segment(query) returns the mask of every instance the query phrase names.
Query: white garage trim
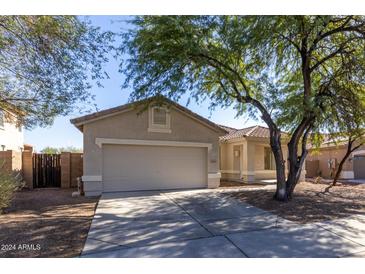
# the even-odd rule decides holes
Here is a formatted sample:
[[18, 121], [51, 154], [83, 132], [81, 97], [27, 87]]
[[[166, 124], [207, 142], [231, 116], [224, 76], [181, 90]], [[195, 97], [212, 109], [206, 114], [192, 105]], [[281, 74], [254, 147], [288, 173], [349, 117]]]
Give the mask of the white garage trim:
[[122, 139], [100, 138], [96, 138], [95, 143], [101, 148], [103, 144], [107, 144], [126, 145], [137, 145], [158, 146], [163, 146], [184, 147], [207, 147], [209, 151], [210, 150], [212, 149], [212, 144], [210, 143], [185, 142], [169, 141], [162, 141], [148, 140], [126, 139]]
[[208, 179], [218, 178], [219, 180], [221, 177], [221, 173], [208, 173]]

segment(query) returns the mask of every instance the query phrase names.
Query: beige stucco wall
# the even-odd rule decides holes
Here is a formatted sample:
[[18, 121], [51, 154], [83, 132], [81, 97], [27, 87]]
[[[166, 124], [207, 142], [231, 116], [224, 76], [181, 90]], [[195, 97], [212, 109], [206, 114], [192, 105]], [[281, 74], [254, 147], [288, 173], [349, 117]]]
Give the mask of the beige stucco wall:
[[6, 146], [5, 147], [5, 150], [11, 150], [20, 151], [23, 146], [24, 140], [23, 134], [23, 130], [18, 128], [15, 123], [8, 122], [4, 122], [4, 128], [0, 127], [0, 150], [2, 150], [2, 145]]
[[234, 146], [240, 145], [239, 146], [241, 147], [239, 156], [242, 160], [242, 153], [243, 147], [241, 143], [223, 143], [221, 144], [220, 145], [220, 169], [222, 176], [223, 179], [240, 179], [240, 173], [241, 169], [235, 169], [234, 164]]
[[22, 167], [22, 154], [20, 151], [8, 150], [6, 151], [0, 151], [0, 170], [2, 170], [8, 172], [17, 172], [21, 171]]
[[220, 146], [220, 169], [223, 170], [233, 170], [233, 149], [234, 143], [222, 143]]
[[[220, 159], [221, 167], [222, 179], [242, 179], [245, 181], [250, 181], [266, 179], [276, 179], [276, 170], [264, 170], [264, 147], [270, 147], [269, 140], [265, 138], [243, 138], [245, 137], [228, 142], [220, 144], [221, 157]], [[241, 145], [242, 147], [241, 166], [240, 170], [235, 169], [233, 165], [234, 154], [233, 153], [233, 147], [236, 145]], [[287, 148], [285, 144], [282, 147], [285, 160], [287, 156]]]
[[219, 136], [225, 134], [222, 132], [218, 132], [209, 127], [197, 120], [174, 108], [170, 108], [171, 126], [171, 133], [148, 132], [148, 126], [149, 112], [147, 111], [137, 114], [139, 110], [132, 110], [109, 117], [88, 123], [83, 125], [84, 141], [84, 153], [83, 164], [84, 176], [102, 176], [102, 149], [95, 142], [96, 138], [128, 139], [149, 140], [184, 142], [207, 143], [211, 144], [212, 146], [208, 153], [208, 173], [219, 174]]
[[267, 146], [268, 148], [268, 144], [264, 143], [266, 144], [259, 145], [261, 144], [256, 144], [255, 147], [255, 170], [264, 170], [264, 148]]

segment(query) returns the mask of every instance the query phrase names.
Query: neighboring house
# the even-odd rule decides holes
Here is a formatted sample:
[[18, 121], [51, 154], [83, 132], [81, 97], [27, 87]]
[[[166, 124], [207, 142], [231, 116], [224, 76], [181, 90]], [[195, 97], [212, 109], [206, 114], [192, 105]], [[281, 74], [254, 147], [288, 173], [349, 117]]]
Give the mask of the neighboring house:
[[192, 112], [186, 108], [165, 98], [163, 104], [156, 105], [152, 102], [146, 110], [144, 104], [131, 103], [71, 120], [71, 122], [84, 134], [83, 181], [86, 196], [98, 195], [103, 192], [118, 191], [149, 190], [218, 187], [220, 182], [219, 161], [219, 137], [228, 134], [226, 130], [206, 119]]
[[[310, 153], [307, 157], [306, 162], [307, 177], [316, 177], [318, 176], [329, 179], [334, 177], [337, 168], [339, 164], [346, 152], [347, 148], [347, 142], [339, 142], [335, 143], [332, 141], [325, 141], [319, 148], [315, 149], [310, 149]], [[340, 179], [365, 179], [365, 145], [354, 151], [346, 161], [343, 167], [343, 169], [340, 175]]]
[[[220, 138], [220, 168], [223, 180], [224, 179], [247, 182], [267, 181], [276, 180], [276, 170], [274, 156], [271, 149], [269, 139], [270, 133], [268, 128], [260, 126], [254, 126], [241, 129], [236, 129], [222, 126], [230, 133]], [[287, 157], [287, 148], [285, 140], [282, 140], [282, 146], [285, 161]], [[302, 179], [304, 179], [305, 171], [302, 171]]]
[[24, 141], [22, 127], [18, 125], [18, 117], [11, 112], [1, 109], [0, 110], [0, 171], [13, 172], [17, 172], [17, 175], [22, 169], [22, 161], [23, 139]]
[[11, 112], [0, 109], [0, 151], [10, 150], [19, 151], [23, 150], [23, 144], [24, 140], [22, 127], [17, 124], [17, 117]]

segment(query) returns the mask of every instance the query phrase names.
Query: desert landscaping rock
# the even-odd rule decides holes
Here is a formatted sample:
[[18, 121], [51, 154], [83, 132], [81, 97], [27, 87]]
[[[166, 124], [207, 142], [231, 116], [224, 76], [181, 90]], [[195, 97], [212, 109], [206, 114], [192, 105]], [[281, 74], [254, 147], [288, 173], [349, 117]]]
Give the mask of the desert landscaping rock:
[[[0, 244], [5, 245], [14, 245], [17, 247], [23, 244], [28, 244], [31, 248], [11, 250], [0, 250], [0, 257], [78, 257], [83, 249], [84, 245], [94, 213], [98, 198], [72, 197], [73, 189], [46, 189], [25, 190], [17, 192], [11, 206], [7, 209], [7, 213], [0, 215]], [[41, 246], [38, 250], [36, 245]]]

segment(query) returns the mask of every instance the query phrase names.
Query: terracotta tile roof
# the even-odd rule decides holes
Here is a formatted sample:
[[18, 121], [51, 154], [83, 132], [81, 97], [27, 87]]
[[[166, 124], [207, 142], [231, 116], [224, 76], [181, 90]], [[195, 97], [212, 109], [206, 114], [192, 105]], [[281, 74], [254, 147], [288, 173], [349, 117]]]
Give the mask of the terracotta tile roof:
[[268, 128], [260, 126], [256, 125], [258, 126], [253, 126], [241, 129], [227, 128], [229, 127], [221, 126], [224, 127], [228, 132], [229, 133], [221, 137], [220, 138], [221, 141], [225, 141], [238, 138], [247, 137], [270, 138], [270, 133]]
[[268, 138], [270, 137], [270, 133], [269, 128], [264, 127], [260, 126], [255, 126], [255, 128], [247, 135], [249, 136], [263, 138]]
[[227, 131], [227, 133], [232, 133], [238, 130], [238, 129], [222, 125], [217, 125]]

